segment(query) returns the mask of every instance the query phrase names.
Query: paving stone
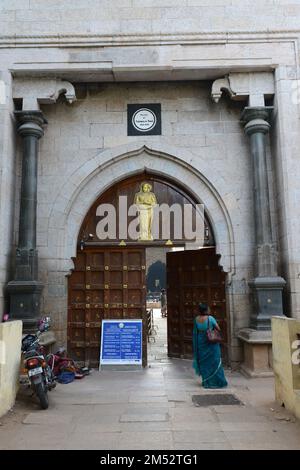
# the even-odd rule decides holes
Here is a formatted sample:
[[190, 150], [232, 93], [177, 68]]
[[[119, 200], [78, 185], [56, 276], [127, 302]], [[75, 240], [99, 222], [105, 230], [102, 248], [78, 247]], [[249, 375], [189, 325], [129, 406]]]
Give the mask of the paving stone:
[[174, 442], [187, 443], [210, 443], [223, 442], [227, 443], [228, 441], [225, 433], [221, 431], [212, 431], [206, 430], [201, 431], [173, 431]]
[[16, 432], [15, 436], [12, 443], [12, 447], [10, 447], [10, 442], [7, 448], [16, 448], [21, 450], [32, 449], [64, 449], [68, 438], [71, 434], [71, 430], [67, 431], [64, 427], [61, 426], [57, 428], [44, 426], [38, 426], [34, 425], [24, 429], [24, 426]]
[[137, 391], [135, 390], [130, 396], [133, 394], [137, 397], [161, 397], [166, 396], [166, 392], [163, 388], [161, 389], [155, 389], [151, 390], [150, 388], [148, 391], [148, 389], [141, 391], [137, 390]]
[[173, 440], [172, 442], [172, 433], [168, 431], [156, 431], [154, 432], [122, 432], [120, 438], [119, 445], [119, 449], [132, 449], [133, 447], [136, 449], [145, 449], [149, 450], [162, 449], [172, 449]]
[[234, 448], [245, 448], [274, 449], [283, 447], [287, 448], [287, 446], [291, 449], [300, 449], [300, 441], [296, 439], [291, 436], [289, 439], [284, 440], [276, 433], [257, 430], [255, 431], [235, 431], [225, 432], [226, 437], [227, 435], [228, 440]]
[[174, 408], [174, 403], [170, 403], [166, 404], [162, 403], [155, 403], [151, 404], [148, 406], [143, 403], [130, 403], [126, 408], [126, 414], [130, 413], [131, 412], [135, 414], [150, 414], [154, 413], [155, 414], [168, 413], [170, 414]]
[[57, 414], [52, 412], [45, 414], [44, 413], [39, 411], [39, 412], [35, 413], [31, 413], [24, 418], [22, 422], [24, 424], [29, 424], [33, 425], [34, 424], [39, 425], [39, 424], [43, 425], [52, 426], [59, 426], [63, 424], [70, 424], [72, 421], [72, 416], [63, 414]]
[[235, 421], [233, 422], [220, 422], [219, 424], [222, 431], [227, 432], [237, 431], [244, 432], [248, 432], [263, 431], [269, 433], [274, 432], [274, 430], [278, 431], [278, 427], [274, 426], [272, 426], [270, 422], [263, 422], [251, 421], [253, 422], [245, 421], [241, 421], [239, 422]]
[[201, 442], [196, 443], [194, 442], [189, 443], [185, 442], [183, 443], [174, 443], [173, 445], [173, 449], [176, 450], [232, 450], [233, 448], [230, 443], [226, 442], [205, 443]]
[[178, 420], [171, 420], [172, 431], [185, 431], [183, 432], [191, 431], [205, 433], [206, 431], [219, 432], [223, 432], [224, 430], [220, 424], [216, 422], [198, 419], [197, 420], [183, 419]]
[[168, 398], [165, 396], [136, 396], [133, 394], [131, 394], [129, 400], [130, 403], [143, 403], [147, 404], [154, 403], [168, 403]]
[[62, 415], [72, 415], [76, 419], [84, 419], [85, 416], [88, 419], [96, 419], [99, 417], [108, 417], [112, 418], [118, 416], [126, 411], [128, 404], [98, 404], [90, 405], [92, 404], [78, 405], [67, 405], [61, 405], [58, 409]]
[[169, 431], [173, 430], [173, 426], [171, 422], [169, 421], [152, 421], [142, 422], [138, 421], [136, 422], [122, 422], [120, 423], [121, 429], [121, 431], [134, 432], [142, 432], [146, 431], [150, 432], [165, 431]]
[[169, 390], [167, 393], [168, 401], [171, 402], [175, 402], [186, 403], [189, 398], [189, 395], [184, 391], [175, 391]]
[[255, 410], [244, 409], [242, 410], [232, 406], [231, 412], [222, 413], [218, 413], [218, 408], [220, 407], [215, 407], [216, 415], [219, 422], [233, 422], [231, 423], [239, 422], [237, 423], [244, 422], [267, 423], [269, 420], [264, 416], [256, 414]]
[[123, 393], [113, 394], [115, 393], [104, 392], [104, 393], [91, 394], [91, 395], [87, 394], [79, 395], [71, 397], [68, 396], [60, 397], [58, 401], [60, 403], [67, 403], [75, 405], [81, 405], [88, 404], [92, 405], [101, 404], [111, 404], [115, 403], [117, 404], [124, 403], [128, 403], [129, 399], [129, 394]]
[[147, 414], [140, 413], [138, 414], [125, 414], [121, 415], [120, 420], [120, 422], [141, 422], [160, 421], [167, 421], [169, 417], [167, 413], [156, 413], [151, 414], [147, 413]]
[[99, 416], [96, 422], [82, 423], [81, 421], [76, 423], [73, 430], [74, 433], [90, 434], [91, 432], [92, 434], [99, 433], [106, 433], [104, 434], [119, 432], [123, 429], [121, 429], [121, 424], [119, 420], [116, 422], [108, 422], [105, 420], [102, 421], [101, 417]]
[[85, 434], [79, 431], [80, 432], [73, 433], [69, 436], [68, 440], [65, 445], [66, 450], [70, 449], [77, 450], [85, 449], [96, 450], [106, 450], [108, 449], [115, 450], [119, 448], [120, 432], [115, 432], [107, 433], [103, 432], [87, 433]]
[[185, 421], [201, 422], [199, 421], [206, 422], [217, 422], [216, 416], [212, 412], [212, 411], [208, 409], [191, 407], [181, 406], [183, 407], [176, 407], [170, 410], [172, 420], [177, 421]]

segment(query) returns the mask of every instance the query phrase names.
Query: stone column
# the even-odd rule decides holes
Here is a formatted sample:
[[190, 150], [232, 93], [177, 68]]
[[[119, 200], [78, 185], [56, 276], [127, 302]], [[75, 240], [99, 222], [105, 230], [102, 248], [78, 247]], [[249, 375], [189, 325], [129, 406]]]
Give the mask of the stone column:
[[42, 283], [38, 281], [38, 255], [36, 247], [37, 184], [38, 152], [38, 141], [43, 135], [43, 126], [46, 122], [42, 112], [38, 110], [32, 111], [16, 111], [15, 114], [17, 122], [17, 130], [22, 139], [23, 148], [21, 189], [20, 204], [19, 235], [18, 246], [16, 250], [15, 265], [15, 273], [14, 280], [8, 283], [7, 288], [10, 295], [10, 315], [11, 319], [21, 319], [25, 330], [35, 329], [37, 319], [39, 316], [41, 294], [43, 287]]
[[249, 136], [253, 170], [254, 219], [256, 239], [256, 267], [255, 278], [248, 283], [251, 286], [253, 295], [253, 310], [250, 321], [250, 328], [257, 330], [270, 330], [271, 326], [271, 317], [274, 315], [283, 315], [282, 292], [285, 285], [284, 279], [278, 275], [278, 255], [272, 234], [268, 179], [266, 155], [266, 137], [270, 128], [270, 119], [273, 109], [272, 107], [246, 107], [243, 112], [241, 120], [244, 125], [245, 132]]

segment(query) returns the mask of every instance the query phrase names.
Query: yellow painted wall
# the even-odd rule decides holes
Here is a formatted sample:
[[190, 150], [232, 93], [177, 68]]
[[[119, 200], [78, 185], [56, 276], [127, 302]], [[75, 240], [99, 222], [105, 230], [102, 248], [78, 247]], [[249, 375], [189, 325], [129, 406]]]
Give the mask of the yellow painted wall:
[[0, 417], [4, 415], [14, 404], [19, 381], [19, 375], [21, 351], [22, 329], [22, 321], [11, 321], [13, 322], [0, 323]]
[[275, 380], [275, 391], [276, 399], [300, 419], [300, 364], [292, 364], [292, 356], [300, 358], [300, 352], [291, 346], [298, 338], [296, 333], [300, 334], [300, 321], [295, 319], [279, 317], [272, 317], [272, 337], [273, 359], [273, 365]]

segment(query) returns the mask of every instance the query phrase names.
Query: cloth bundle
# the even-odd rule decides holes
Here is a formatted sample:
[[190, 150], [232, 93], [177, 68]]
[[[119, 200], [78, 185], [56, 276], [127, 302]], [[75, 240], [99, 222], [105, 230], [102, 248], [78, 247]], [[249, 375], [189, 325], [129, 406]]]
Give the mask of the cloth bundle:
[[84, 373], [77, 367], [72, 359], [65, 356], [65, 351], [61, 352], [59, 351], [56, 353], [51, 355], [48, 362], [53, 371], [54, 376], [56, 377], [57, 381], [64, 384], [72, 382], [75, 378], [79, 379], [83, 378], [86, 373]]

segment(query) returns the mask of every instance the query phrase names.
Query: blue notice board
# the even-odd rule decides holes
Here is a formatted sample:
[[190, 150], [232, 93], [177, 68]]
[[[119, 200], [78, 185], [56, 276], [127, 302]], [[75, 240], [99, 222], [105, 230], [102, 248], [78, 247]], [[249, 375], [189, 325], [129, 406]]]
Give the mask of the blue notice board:
[[100, 365], [142, 365], [142, 319], [127, 320], [123, 320], [102, 320], [101, 342], [100, 361]]

